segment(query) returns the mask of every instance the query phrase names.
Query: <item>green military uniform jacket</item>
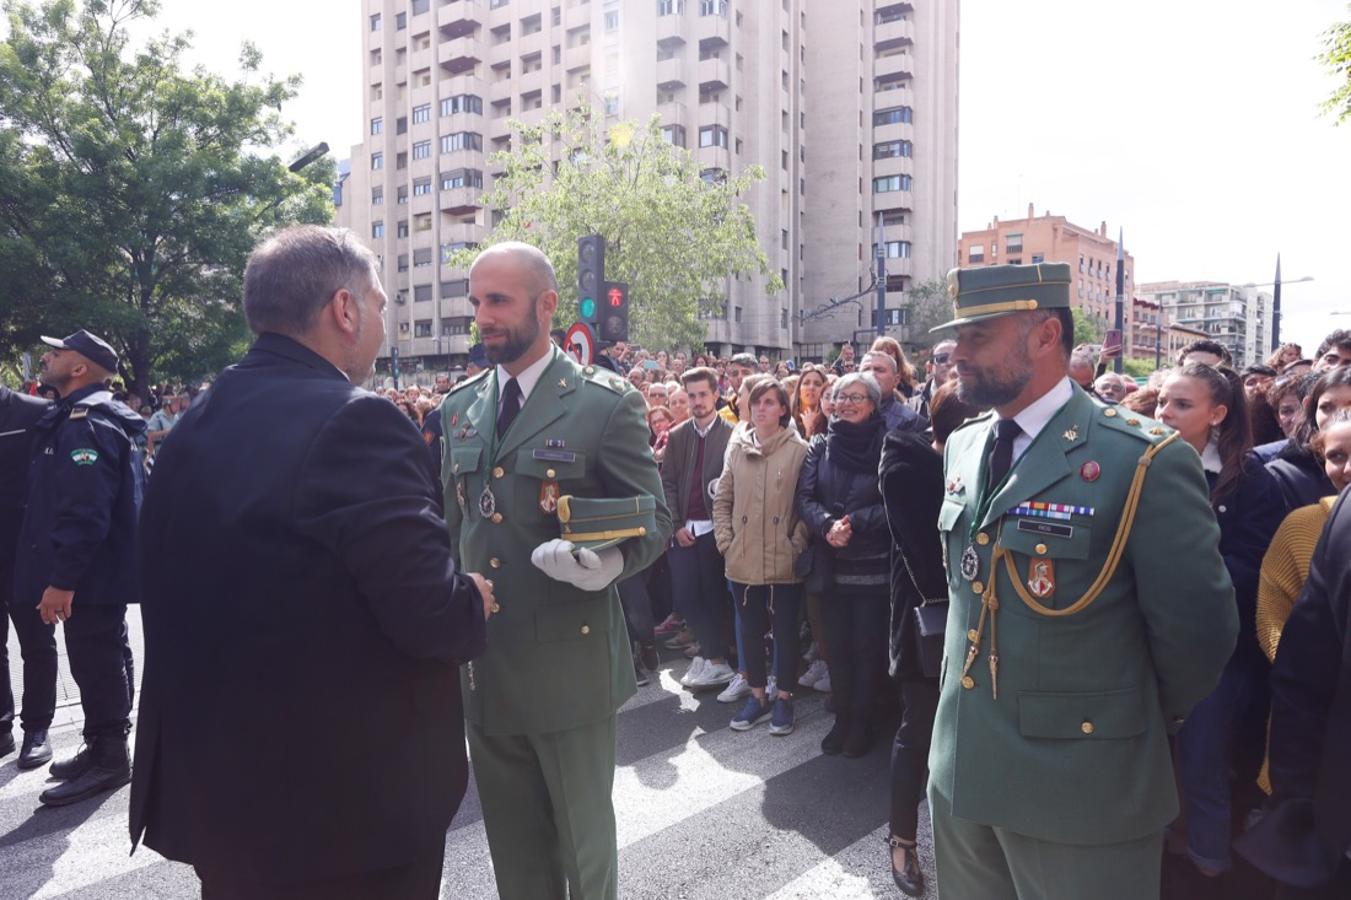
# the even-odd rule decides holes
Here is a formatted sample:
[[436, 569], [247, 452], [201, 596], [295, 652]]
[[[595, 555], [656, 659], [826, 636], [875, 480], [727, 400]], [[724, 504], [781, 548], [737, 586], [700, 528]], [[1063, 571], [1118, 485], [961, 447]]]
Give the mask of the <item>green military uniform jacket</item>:
[[[1048, 841], [1071, 844], [1115, 844], [1158, 833], [1179, 811], [1167, 736], [1214, 686], [1233, 649], [1238, 627], [1232, 585], [1218, 550], [1219, 534], [1199, 456], [1177, 438], [1161, 448], [1146, 470], [1136, 515], [1115, 572], [1090, 606], [1062, 617], [1040, 614], [1019, 596], [1002, 562], [995, 576], [999, 695], [993, 696], [990, 666], [991, 628], [987, 623], [967, 678], [962, 676], [997, 543], [1007, 548], [1024, 590], [1048, 610], [1066, 609], [1083, 595], [1098, 577], [1116, 535], [1139, 458], [1173, 432], [1122, 408], [1101, 406], [1075, 385], [1070, 398], [1017, 461], [982, 516], [977, 511], [993, 439], [993, 413], [975, 418], [953, 433], [945, 448], [946, 492], [940, 515], [951, 602], [930, 760], [933, 789], [951, 802], [953, 816]], [[980, 563], [973, 579], [965, 578], [960, 560], [970, 546]], [[1017, 508], [1035, 502], [1057, 504], [1055, 511], [1028, 514]]]
[[[557, 517], [540, 495], [546, 482], [554, 482], [562, 495], [622, 498], [644, 495], [656, 498], [656, 530], [620, 543], [626, 577], [647, 568], [665, 549], [672, 533], [658, 472], [649, 447], [642, 397], [623, 379], [605, 370], [582, 366], [552, 347], [553, 358], [490, 459], [496, 419], [495, 367], [453, 388], [442, 404], [444, 503], [453, 552], [462, 571], [477, 572], [492, 580], [500, 610], [487, 621], [487, 651], [460, 673], [466, 718], [491, 735], [546, 733], [593, 723], [608, 717], [636, 691], [630, 645], [616, 587], [592, 593], [549, 578], [529, 561], [536, 546], [561, 535]], [[490, 483], [496, 514], [483, 516], [479, 498]]]

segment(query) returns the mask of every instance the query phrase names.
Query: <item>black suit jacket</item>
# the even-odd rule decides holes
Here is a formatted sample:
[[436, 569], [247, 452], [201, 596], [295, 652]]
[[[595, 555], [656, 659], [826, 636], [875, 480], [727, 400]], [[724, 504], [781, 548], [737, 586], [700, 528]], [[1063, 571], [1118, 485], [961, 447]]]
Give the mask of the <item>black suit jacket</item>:
[[30, 458], [36, 432], [33, 428], [51, 405], [48, 400], [18, 393], [0, 384], [0, 615], [5, 615], [5, 606], [12, 592], [12, 574], [18, 537], [26, 500]]
[[441, 844], [467, 785], [467, 766], [457, 664], [481, 653], [486, 638], [480, 597], [467, 578], [456, 574], [418, 429], [390, 402], [353, 386], [326, 360], [287, 338], [263, 334], [242, 361], [223, 372], [203, 401], [192, 407], [161, 446], [145, 498], [140, 534], [146, 655], [130, 814], [131, 835], [168, 857], [251, 882], [301, 881], [403, 865]]

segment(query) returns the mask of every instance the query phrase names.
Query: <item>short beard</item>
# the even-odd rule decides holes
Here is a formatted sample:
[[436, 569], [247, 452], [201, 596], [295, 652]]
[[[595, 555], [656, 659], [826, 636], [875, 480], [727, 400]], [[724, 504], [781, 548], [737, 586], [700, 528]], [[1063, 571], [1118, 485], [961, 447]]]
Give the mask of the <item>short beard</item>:
[[541, 330], [538, 320], [537, 309], [539, 297], [537, 295], [532, 301], [527, 321], [518, 329], [506, 328], [506, 340], [500, 349], [494, 350], [485, 346], [485, 351], [489, 361], [495, 365], [513, 363], [527, 352], [539, 337]]
[[959, 378], [957, 382], [957, 395], [962, 402], [983, 408], [996, 408], [1011, 402], [1020, 395], [1032, 378], [1033, 368], [1026, 347], [1026, 334], [1022, 334], [1017, 345], [1018, 349], [1009, 364], [998, 371], [977, 370], [975, 379], [969, 382]]

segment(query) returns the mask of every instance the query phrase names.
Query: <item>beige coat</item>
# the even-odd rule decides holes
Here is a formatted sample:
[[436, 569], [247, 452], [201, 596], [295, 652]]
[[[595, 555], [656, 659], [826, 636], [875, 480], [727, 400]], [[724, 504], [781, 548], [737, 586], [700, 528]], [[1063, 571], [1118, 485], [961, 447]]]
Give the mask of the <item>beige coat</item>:
[[713, 514], [715, 537], [719, 552], [725, 556], [726, 576], [735, 583], [752, 585], [785, 584], [799, 582], [793, 571], [795, 560], [808, 544], [808, 530], [797, 514], [794, 501], [798, 478], [809, 446], [790, 429], [782, 429], [765, 446], [759, 446], [749, 425], [737, 427], [729, 442], [727, 459], [714, 497]]

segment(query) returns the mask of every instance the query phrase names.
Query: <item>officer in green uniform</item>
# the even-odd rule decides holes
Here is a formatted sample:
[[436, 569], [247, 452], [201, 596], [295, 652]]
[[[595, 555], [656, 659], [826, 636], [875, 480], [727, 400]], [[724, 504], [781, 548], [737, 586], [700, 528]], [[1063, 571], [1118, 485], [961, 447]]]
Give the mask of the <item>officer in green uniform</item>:
[[930, 794], [939, 887], [944, 900], [1145, 900], [1159, 895], [1163, 829], [1179, 812], [1168, 742], [1193, 705], [1212, 691], [1234, 646], [1238, 626], [1232, 586], [1218, 550], [1219, 534], [1198, 455], [1170, 430], [1122, 408], [1099, 405], [1066, 376], [1072, 340], [1068, 265], [1045, 264], [954, 270], [948, 278], [957, 318], [940, 328], [956, 328], [959, 397], [992, 410], [954, 431], [945, 447], [946, 492], [939, 519], [949, 579], [950, 608], [930, 762]]
[[[457, 561], [491, 577], [498, 606], [487, 627], [487, 652], [465, 667], [461, 677], [469, 745], [500, 897], [524, 900], [615, 898], [617, 887], [617, 843], [612, 801], [616, 709], [636, 691], [629, 644], [615, 582], [647, 567], [665, 550], [672, 529], [649, 443], [642, 398], [625, 380], [605, 370], [581, 366], [550, 343], [549, 326], [558, 301], [553, 267], [542, 253], [529, 245], [505, 242], [481, 252], [470, 271], [470, 300], [491, 367], [453, 388], [442, 404], [444, 508]], [[597, 510], [589, 498], [610, 498], [614, 511]], [[586, 507], [594, 526], [568, 514]]]

